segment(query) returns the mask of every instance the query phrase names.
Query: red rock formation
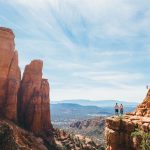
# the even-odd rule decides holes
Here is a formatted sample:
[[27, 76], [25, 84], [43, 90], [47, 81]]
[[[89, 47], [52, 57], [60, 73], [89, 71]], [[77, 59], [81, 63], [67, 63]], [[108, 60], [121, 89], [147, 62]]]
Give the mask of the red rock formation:
[[[42, 72], [43, 62], [39, 60], [32, 61], [31, 64], [30, 64], [26, 66], [22, 81], [21, 82], [21, 87], [20, 85], [21, 75], [20, 70], [18, 66], [18, 56], [17, 51], [13, 50], [15, 49], [14, 38], [15, 37], [12, 31], [12, 30], [6, 28], [0, 27], [0, 115], [1, 117], [5, 117], [10, 120], [15, 121], [17, 120], [17, 104], [18, 102], [18, 116], [19, 122], [23, 123], [26, 128], [31, 130], [37, 132], [35, 131], [47, 130], [52, 127], [51, 124], [50, 119], [50, 115], [49, 86], [48, 82], [46, 79], [42, 79]], [[19, 95], [19, 101], [17, 102], [17, 95]], [[19, 91], [18, 93], [18, 89], [20, 89]]]
[[43, 62], [39, 60], [35, 60], [30, 63], [30, 64], [26, 66], [21, 83], [20, 89], [19, 91], [18, 114], [19, 112], [20, 123], [22, 124], [28, 129], [34, 132], [40, 132], [38, 131], [48, 130], [52, 128], [52, 127], [50, 119], [50, 109], [49, 90], [49, 85], [47, 80], [46, 79], [42, 79], [42, 72]]
[[137, 108], [135, 112], [135, 115], [139, 116], [143, 116], [150, 117], [150, 88], [149, 90], [146, 97], [143, 102], [143, 103], [140, 104]]
[[135, 139], [134, 137], [131, 137], [131, 133], [135, 131], [136, 127], [137, 128], [147, 133], [148, 132], [150, 133], [150, 111], [149, 105], [150, 103], [150, 90], [149, 90], [147, 95], [142, 104], [139, 105], [135, 111], [136, 112], [130, 113], [129, 113], [120, 118], [121, 117], [116, 116], [110, 117], [106, 119], [105, 135], [106, 139], [107, 149], [105, 150], [141, 150], [140, 144], [141, 140], [140, 138]]
[[6, 28], [0, 27], [0, 111], [1, 109], [0, 114], [1, 117], [5, 117], [10, 120], [16, 121], [17, 117], [17, 94], [20, 82], [20, 78], [21, 78], [20, 74], [20, 70], [18, 66], [18, 56], [17, 51], [13, 50], [15, 49], [14, 38], [15, 37], [12, 31], [12, 30]]

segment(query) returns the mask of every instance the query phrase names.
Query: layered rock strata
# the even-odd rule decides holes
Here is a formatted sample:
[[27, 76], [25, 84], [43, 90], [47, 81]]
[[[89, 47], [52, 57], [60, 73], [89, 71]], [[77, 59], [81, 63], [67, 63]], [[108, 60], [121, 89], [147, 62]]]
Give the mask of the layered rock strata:
[[1, 117], [5, 117], [10, 120], [15, 121], [17, 120], [17, 96], [18, 90], [20, 83], [21, 76], [20, 74], [20, 70], [18, 64], [18, 56], [17, 51], [15, 51], [14, 37], [15, 37], [12, 31], [11, 30], [6, 28], [0, 27], [0, 115]]
[[106, 121], [105, 133], [107, 148], [105, 149], [110, 150], [141, 150], [140, 143], [141, 143], [141, 139], [140, 137], [135, 138], [130, 135], [137, 129], [141, 129], [140, 130], [145, 132], [146, 133], [150, 133], [150, 111], [149, 113], [150, 107], [149, 108], [150, 102], [150, 90], [149, 90], [145, 99], [144, 99], [143, 103], [138, 106], [135, 111], [136, 112], [129, 113], [121, 117], [115, 116], [107, 118]]

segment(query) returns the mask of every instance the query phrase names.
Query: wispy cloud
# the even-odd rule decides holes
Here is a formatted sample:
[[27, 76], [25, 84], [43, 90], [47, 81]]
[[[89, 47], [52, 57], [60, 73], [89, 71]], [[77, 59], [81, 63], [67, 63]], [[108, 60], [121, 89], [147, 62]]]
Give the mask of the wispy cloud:
[[[128, 94], [128, 100], [135, 100], [140, 98], [143, 93], [141, 89], [144, 89], [146, 84], [149, 84], [150, 79], [149, 74], [149, 61], [150, 47], [149, 43], [150, 37], [150, 19], [149, 0], [142, 1], [138, 0], [67, 0], [0, 0], [0, 25], [12, 28], [16, 35], [16, 47], [19, 52], [21, 69], [23, 70], [25, 64], [29, 63], [32, 59], [39, 58], [44, 60], [44, 74], [50, 81], [52, 88], [52, 99], [74, 98], [74, 96], [81, 98], [88, 97], [91, 99], [97, 99], [106, 98], [105, 94], [108, 92], [113, 94], [108, 95], [107, 99], [113, 99], [116, 93], [118, 98], [122, 98]], [[135, 97], [133, 95], [136, 93], [130, 89], [135, 89], [138, 91]], [[87, 95], [86, 93], [87, 86], [89, 91]], [[100, 90], [104, 92], [99, 93]]]

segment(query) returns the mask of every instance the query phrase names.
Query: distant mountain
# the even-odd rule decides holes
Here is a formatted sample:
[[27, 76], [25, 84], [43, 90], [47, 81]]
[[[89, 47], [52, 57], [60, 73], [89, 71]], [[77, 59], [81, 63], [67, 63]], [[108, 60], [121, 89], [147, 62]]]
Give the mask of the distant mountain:
[[[61, 121], [72, 120], [76, 120], [85, 119], [97, 116], [109, 116], [114, 114], [114, 106], [109, 107], [109, 105], [104, 107], [90, 106], [85, 106], [77, 104], [67, 103], [60, 103], [56, 104], [51, 104], [51, 111], [52, 121], [63, 122]], [[130, 112], [134, 110], [136, 108], [132, 106], [125, 106], [124, 109], [125, 112]]]
[[115, 100], [100, 100], [96, 101], [92, 100], [86, 100], [82, 99], [84, 100], [80, 99], [82, 100], [78, 99], [73, 99], [75, 100], [69, 100], [55, 101], [56, 102], [52, 101], [52, 104], [67, 103], [67, 104], [71, 103], [72, 104], [76, 104], [84, 106], [90, 106], [105, 107], [114, 107], [115, 103], [122, 104], [126, 107], [135, 107], [139, 104], [135, 102], [130, 102]]
[[[54, 103], [50, 105], [51, 109], [51, 117], [53, 126], [64, 130], [69, 132], [70, 133], [79, 133], [83, 135], [85, 135], [92, 138], [94, 141], [100, 144], [103, 143], [103, 132], [104, 128], [103, 124], [106, 117], [104, 116], [109, 116], [114, 115], [114, 107], [115, 101], [111, 101], [113, 102], [111, 104], [109, 100], [109, 102], [107, 106], [106, 104], [105, 107], [92, 106], [95, 105], [92, 103], [90, 107], [90, 105], [85, 106], [77, 104], [70, 103], [66, 103], [66, 101], [64, 101], [64, 103]], [[127, 105], [124, 107], [124, 111], [126, 112], [130, 112], [134, 110], [136, 108], [132, 106], [134, 105]], [[79, 129], [75, 127], [78, 126], [83, 130], [77, 130]], [[91, 101], [87, 101], [90, 103], [91, 103]], [[95, 120], [95, 117], [98, 117], [98, 119], [96, 118]], [[80, 102], [82, 101], [77, 101]], [[71, 128], [70, 126], [71, 124]]]
[[98, 115], [111, 115], [113, 113], [113, 109], [103, 108], [102, 108], [95, 106], [84, 106], [76, 104], [66, 103], [60, 103], [56, 104], [51, 104], [51, 114], [53, 119], [59, 118], [59, 120], [74, 119], [82, 119], [86, 117], [87, 118], [89, 118], [89, 116]]

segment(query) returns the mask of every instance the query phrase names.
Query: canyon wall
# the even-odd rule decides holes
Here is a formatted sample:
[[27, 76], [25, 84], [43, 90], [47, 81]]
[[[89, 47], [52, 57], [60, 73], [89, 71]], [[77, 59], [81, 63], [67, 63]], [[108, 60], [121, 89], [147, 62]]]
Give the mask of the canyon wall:
[[137, 129], [137, 128], [146, 133], [150, 133], [150, 90], [149, 90], [146, 97], [143, 102], [138, 106], [134, 112], [130, 113], [127, 114], [121, 117], [115, 116], [107, 118], [106, 121], [105, 134], [107, 147], [106, 150], [141, 150], [140, 144], [141, 142], [141, 138], [139, 137], [136, 138], [130, 135]]
[[15, 38], [14, 34], [11, 29], [0, 27], [0, 117], [2, 118], [6, 118], [9, 120], [16, 122], [18, 121], [20, 125], [31, 131], [36, 132], [52, 129], [52, 127], [50, 117], [50, 109], [49, 88], [49, 84], [47, 80], [42, 78], [42, 74], [43, 62], [40, 60], [35, 60], [25, 67], [25, 72], [24, 70], [22, 81], [21, 79], [21, 75], [20, 70], [18, 64], [18, 54], [15, 48], [14, 38]]

